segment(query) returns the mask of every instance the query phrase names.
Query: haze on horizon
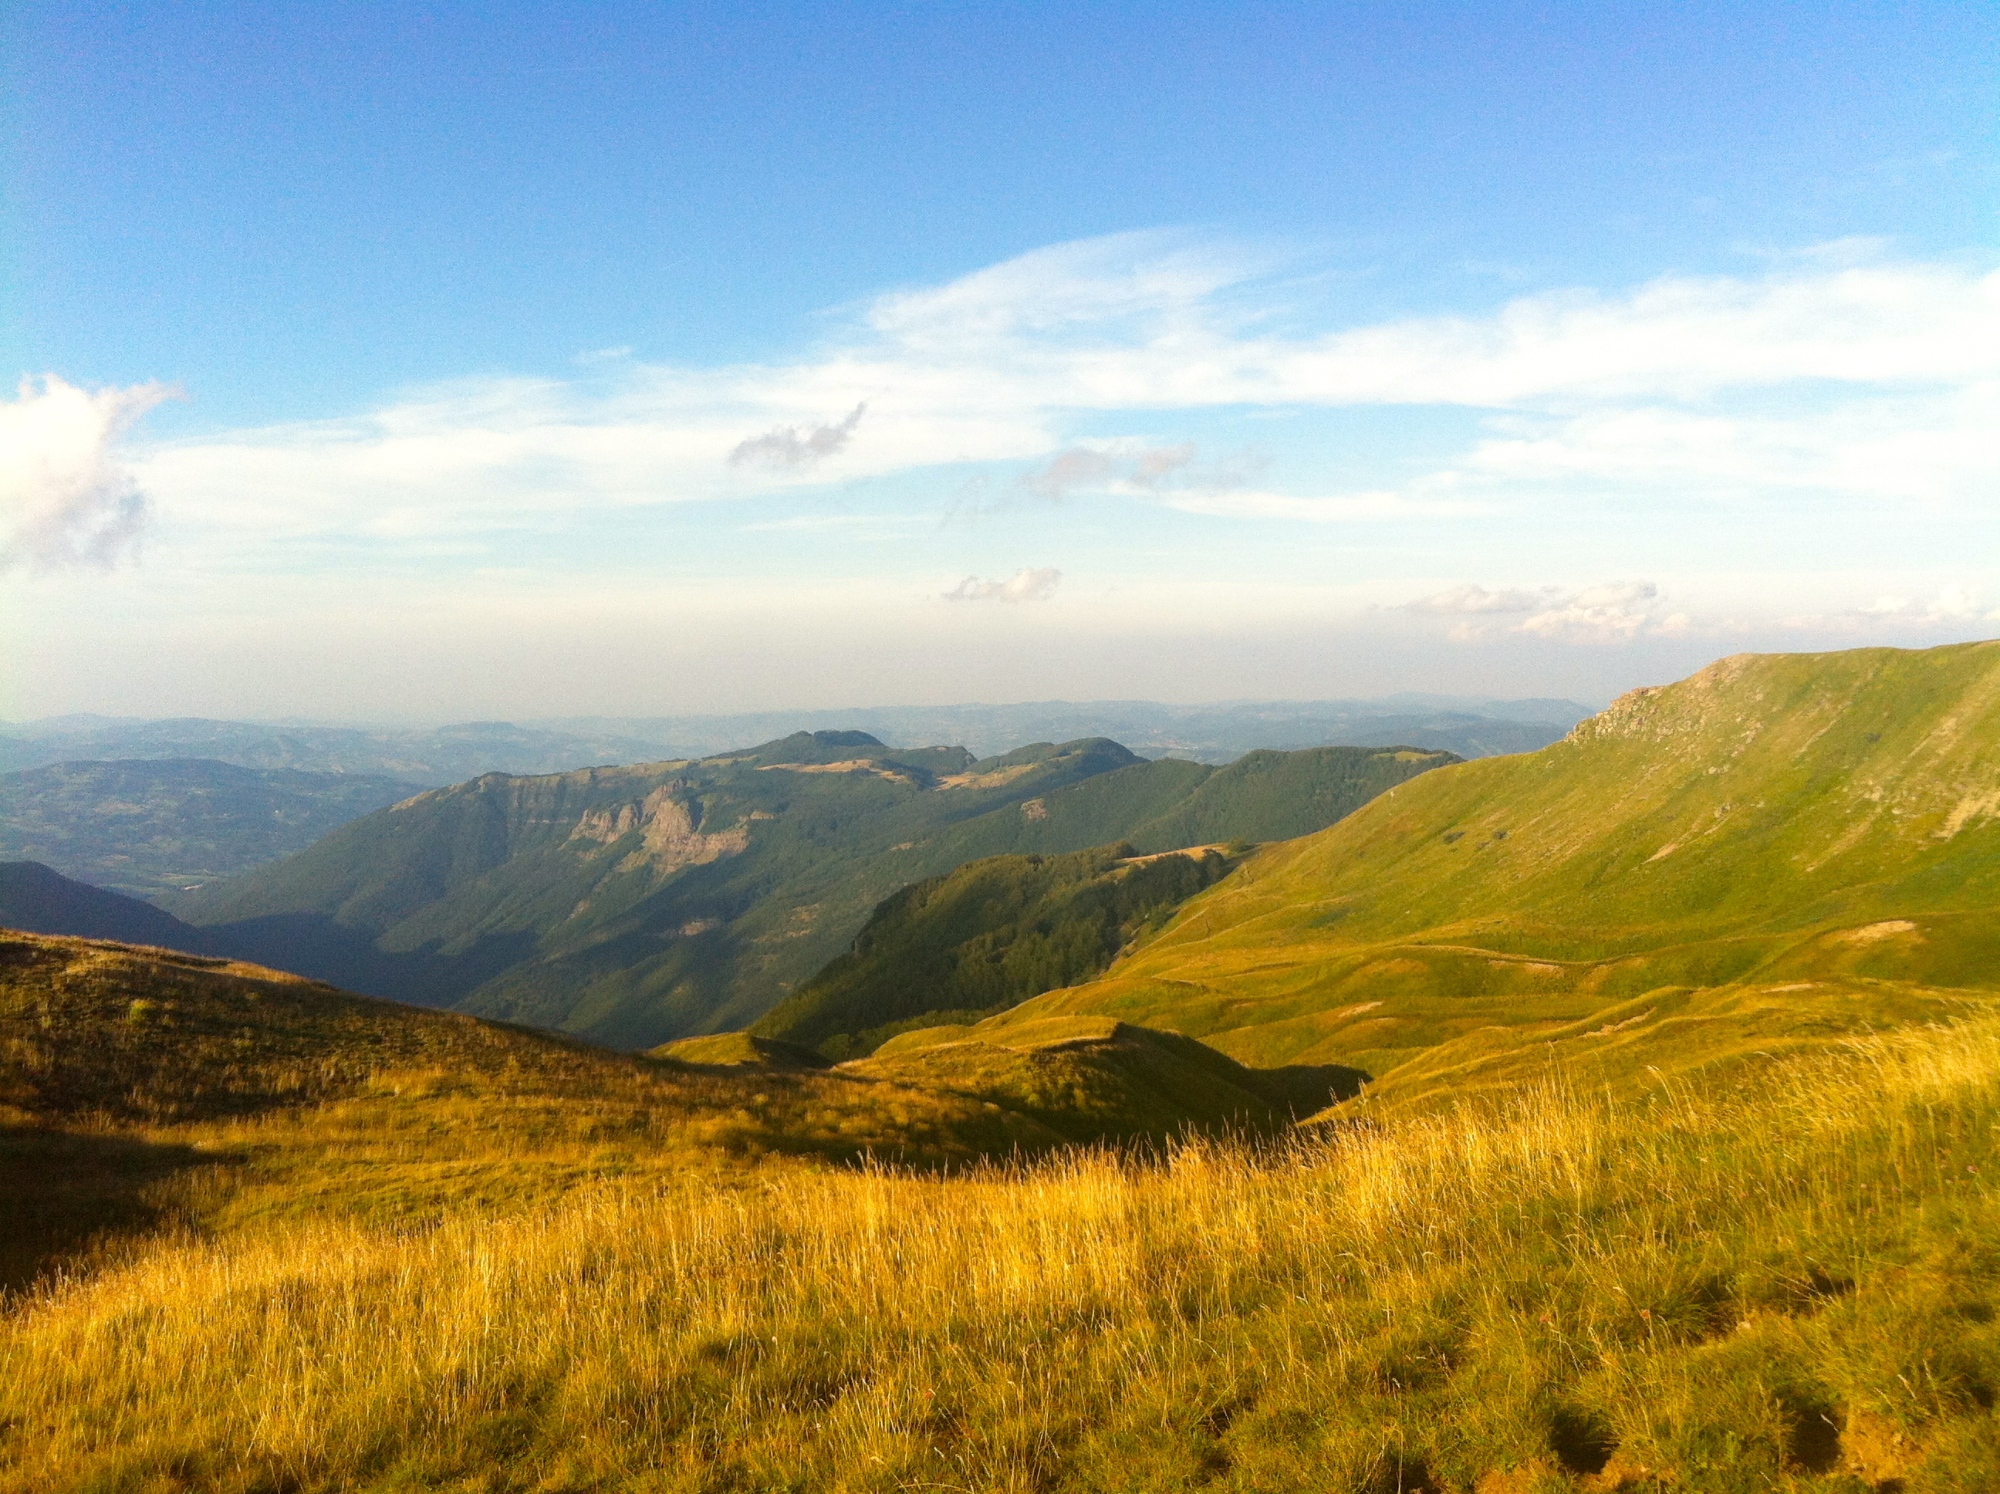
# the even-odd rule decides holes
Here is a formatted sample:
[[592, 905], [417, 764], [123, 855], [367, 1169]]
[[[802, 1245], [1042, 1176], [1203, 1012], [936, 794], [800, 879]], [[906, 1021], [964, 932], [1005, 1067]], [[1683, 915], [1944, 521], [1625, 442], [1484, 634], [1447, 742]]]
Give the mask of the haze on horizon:
[[1986, 5], [1332, 7], [843, 11], [801, 6], [94, 8], [54, 2], [8, 12], [5, 355], [21, 383], [0, 411], [0, 590], [9, 645], [0, 713], [463, 720], [1036, 700], [1328, 699], [1407, 691], [1600, 700], [1736, 651], [1932, 644], [2000, 633], [2000, 270], [1991, 120], [2000, 97], [2000, 18]]

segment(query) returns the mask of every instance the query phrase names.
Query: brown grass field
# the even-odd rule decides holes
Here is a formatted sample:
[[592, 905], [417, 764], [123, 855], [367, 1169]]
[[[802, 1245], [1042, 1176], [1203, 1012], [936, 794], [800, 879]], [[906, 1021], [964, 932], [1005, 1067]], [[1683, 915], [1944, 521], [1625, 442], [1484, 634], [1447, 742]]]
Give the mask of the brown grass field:
[[1987, 1183], [2000, 1163], [2000, 1023], [1987, 1020], [1843, 1043], [1708, 1086], [1677, 1080], [1581, 1092], [1554, 1070], [1531, 1091], [1438, 1114], [1320, 1126], [1274, 1145], [1195, 1141], [1150, 1160], [1098, 1150], [946, 1177], [795, 1161], [567, 1175], [540, 1193], [442, 1189], [421, 1209], [381, 1209], [367, 1181], [400, 1145], [407, 1165], [531, 1176], [565, 1164], [447, 1107], [422, 1123], [457, 1135], [447, 1164], [405, 1130], [375, 1128], [367, 1158], [332, 1143], [366, 1096], [183, 1138], [183, 1145], [256, 1150], [260, 1127], [306, 1127], [321, 1140], [290, 1149], [287, 1197], [317, 1192], [319, 1207], [258, 1207], [282, 1176], [180, 1184], [184, 1223], [130, 1238], [17, 1296], [0, 1322], [0, 1488], [15, 1490], [1319, 1490], [1988, 1490], [1999, 1488], [2000, 1218]]

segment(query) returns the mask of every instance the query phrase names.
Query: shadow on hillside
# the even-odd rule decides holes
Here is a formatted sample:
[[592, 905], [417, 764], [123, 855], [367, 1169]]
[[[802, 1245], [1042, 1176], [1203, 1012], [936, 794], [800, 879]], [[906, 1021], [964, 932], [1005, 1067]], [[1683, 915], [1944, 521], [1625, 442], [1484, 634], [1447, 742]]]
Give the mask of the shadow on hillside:
[[444, 955], [429, 947], [407, 952], [382, 951], [368, 931], [344, 925], [321, 913], [277, 914], [209, 926], [203, 930], [235, 957], [332, 984], [354, 992], [433, 1007], [447, 1007], [494, 976], [533, 955], [538, 937], [530, 932], [481, 937], [463, 953]]
[[1294, 1120], [1302, 1120], [1332, 1105], [1354, 1097], [1374, 1077], [1364, 1070], [1343, 1065], [1292, 1065], [1253, 1071], [1281, 1109], [1288, 1110]]
[[101, 1243], [170, 1225], [177, 1214], [168, 1185], [228, 1159], [183, 1146], [154, 1144], [129, 1138], [22, 1128], [0, 1130], [0, 1295], [26, 1287], [61, 1266], [79, 1260]]

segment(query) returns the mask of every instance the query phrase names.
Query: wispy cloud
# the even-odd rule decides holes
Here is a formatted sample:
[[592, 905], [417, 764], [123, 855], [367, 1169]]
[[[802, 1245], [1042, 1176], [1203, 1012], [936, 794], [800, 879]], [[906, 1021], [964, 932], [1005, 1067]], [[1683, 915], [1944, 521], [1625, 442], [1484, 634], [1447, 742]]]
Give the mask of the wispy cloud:
[[825, 533], [839, 531], [859, 531], [907, 529], [928, 522], [919, 515], [872, 513], [826, 513], [797, 515], [781, 519], [754, 522], [743, 526], [745, 532], [774, 532]]
[[1418, 485], [1414, 491], [1387, 489], [1330, 495], [1299, 495], [1227, 486], [1201, 487], [1172, 490], [1162, 495], [1162, 503], [1176, 510], [1219, 517], [1278, 520], [1318, 524], [1382, 522], [1464, 516], [1489, 511], [1491, 503], [1474, 499], [1452, 498]]
[[1859, 609], [1863, 616], [1873, 619], [1888, 619], [1929, 623], [1960, 623], [1976, 621], [2000, 621], [2000, 608], [1988, 609], [1975, 590], [1965, 586], [1953, 585], [1944, 588], [1927, 601], [1899, 596], [1885, 596]]
[[[1630, 642], [1640, 637], [1678, 637], [1694, 629], [1694, 619], [1685, 612], [1668, 610], [1659, 585], [1649, 581], [1617, 581], [1576, 589], [1546, 586], [1535, 589], [1485, 587], [1469, 582], [1402, 604], [1401, 611], [1457, 619], [1445, 635], [1457, 642], [1483, 642], [1504, 634], [1526, 635], [1550, 641], [1578, 644], [1608, 644]], [[1501, 627], [1492, 619], [1516, 615], [1520, 620]]]
[[1062, 450], [1018, 478], [1017, 486], [1045, 498], [1060, 500], [1082, 490], [1162, 491], [1177, 476], [1184, 475], [1197, 456], [1196, 444], [1190, 441], [1157, 448], [1123, 441], [1095, 446], [1075, 445]]
[[1406, 610], [1422, 613], [1450, 615], [1480, 615], [1528, 612], [1537, 609], [1550, 598], [1553, 588], [1535, 592], [1516, 589], [1489, 589], [1473, 583], [1466, 583], [1405, 604]]
[[753, 465], [782, 470], [793, 470], [813, 464], [840, 451], [847, 445], [866, 410], [866, 401], [862, 401], [842, 420], [834, 424], [782, 427], [742, 441], [733, 448], [728, 459], [731, 466]]
[[[1271, 285], [1272, 256], [1167, 234], [1134, 234], [1046, 248], [939, 286], [892, 292], [863, 307], [825, 348], [793, 362], [696, 370], [609, 359], [590, 381], [482, 380], [419, 393], [351, 419], [256, 430], [157, 449], [137, 475], [174, 523], [237, 535], [245, 545], [419, 541], [474, 532], [571, 525], [592, 511], [729, 499], [938, 469], [1051, 499], [1099, 489], [1226, 519], [1326, 523], [1466, 515], [1566, 492], [1746, 501], [1810, 492], [1888, 502], [1962, 501], [2000, 482], [2000, 449], [1986, 434], [2000, 419], [2000, 277], [1952, 265], [1857, 261], [1854, 253], [1789, 261], [1753, 278], [1668, 276], [1623, 292], [1575, 290], [1516, 298], [1484, 316], [1411, 318], [1330, 331], [1278, 334], [1260, 313], [1296, 292]], [[1397, 404], [1472, 409], [1486, 428], [1405, 466], [1411, 477], [1320, 492], [1285, 491], [1246, 464], [1199, 464], [1191, 442], [1095, 440], [1087, 432], [1129, 412], [1278, 411]]]
[[[1582, 590], [1525, 617], [1519, 625], [1519, 632], [1567, 642], [1602, 643], [1629, 641], [1645, 629], [1669, 621], [1657, 616], [1654, 604], [1659, 598], [1659, 588], [1651, 582], [1636, 581], [1610, 583]], [[1677, 632], [1687, 625], [1685, 617], [1675, 617], [1672, 630]]]
[[994, 601], [1008, 603], [1038, 602], [1051, 598], [1062, 580], [1062, 572], [1054, 567], [1022, 568], [1006, 580], [987, 580], [968, 575], [953, 589], [943, 594], [944, 600], [963, 602]]
[[1048, 462], [1022, 477], [1020, 485], [1030, 491], [1047, 498], [1060, 500], [1080, 488], [1100, 486], [1118, 471], [1119, 465], [1114, 458], [1104, 452], [1082, 447], [1073, 447], [1059, 453]]
[[147, 499], [115, 449], [119, 437], [146, 412], [170, 396], [171, 390], [157, 384], [87, 391], [50, 375], [39, 383], [24, 379], [14, 400], [0, 402], [0, 569], [107, 568], [134, 552], [147, 516]]

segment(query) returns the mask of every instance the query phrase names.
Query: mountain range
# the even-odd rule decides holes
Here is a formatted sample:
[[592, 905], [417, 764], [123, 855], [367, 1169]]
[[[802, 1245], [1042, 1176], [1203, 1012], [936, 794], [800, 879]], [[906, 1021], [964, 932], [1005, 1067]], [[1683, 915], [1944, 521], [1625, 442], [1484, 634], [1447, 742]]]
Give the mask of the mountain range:
[[1470, 757], [1531, 750], [1554, 740], [1586, 710], [1572, 701], [1402, 696], [1371, 702], [1305, 702], [1188, 707], [1144, 702], [1044, 703], [700, 717], [582, 718], [531, 723], [474, 722], [425, 730], [187, 719], [153, 720], [77, 716], [0, 726], [0, 858], [35, 860], [77, 879], [144, 897], [184, 890], [290, 856], [342, 824], [429, 787], [442, 787], [499, 772], [520, 776], [727, 754], [810, 726], [858, 729], [885, 743], [967, 742], [976, 756], [998, 756], [1023, 742], [1110, 737], [1145, 755], [1222, 765], [1255, 750], [1341, 744], [1418, 747]]
[[1146, 761], [1106, 738], [1036, 744], [982, 760], [960, 747], [895, 749], [862, 732], [816, 731], [717, 757], [530, 777], [493, 775], [416, 796], [342, 827], [297, 856], [231, 879], [160, 897], [160, 904], [246, 957], [355, 989], [570, 1032], [629, 1049], [752, 1022], [849, 945], [877, 902], [907, 884], [995, 854], [1059, 854], [1124, 840], [1140, 853], [1216, 841], [1284, 838], [1324, 827], [1383, 789], [1455, 758], [1413, 749], [1325, 748], [1249, 755], [1224, 768], [1174, 759]]
[[435, 788], [497, 771], [523, 775], [720, 754], [814, 728], [864, 731], [892, 744], [963, 743], [979, 757], [998, 755], [1025, 742], [1111, 737], [1140, 754], [1223, 763], [1254, 749], [1341, 745], [1412, 745], [1472, 757], [1532, 750], [1554, 740], [1591, 709], [1572, 701], [1402, 695], [1371, 701], [1309, 701], [1185, 706], [1142, 701], [864, 708], [692, 716], [559, 718], [525, 723], [473, 722], [430, 728], [365, 727], [301, 722], [250, 722], [197, 718], [147, 719], [78, 715], [0, 725], [0, 772], [77, 761], [204, 759], [250, 768], [377, 775]]

